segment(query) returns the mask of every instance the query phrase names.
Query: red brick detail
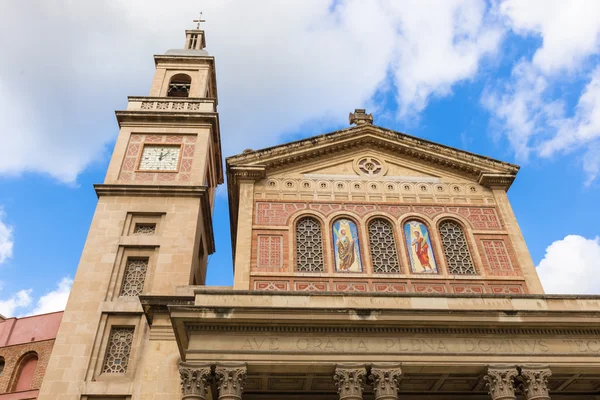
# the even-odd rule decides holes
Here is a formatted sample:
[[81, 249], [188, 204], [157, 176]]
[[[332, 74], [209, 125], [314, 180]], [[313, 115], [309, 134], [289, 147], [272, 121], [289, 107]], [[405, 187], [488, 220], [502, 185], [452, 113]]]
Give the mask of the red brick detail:
[[10, 392], [11, 388], [15, 385], [18, 378], [18, 368], [23, 357], [28, 353], [37, 352], [38, 360], [31, 387], [32, 391], [40, 388], [47, 366], [55, 339], [40, 341], [4, 347], [0, 347], [0, 357], [4, 358], [5, 362], [5, 366], [3, 371], [0, 375], [0, 393], [5, 393]]
[[358, 215], [362, 217], [363, 216], [370, 212], [377, 211], [377, 205], [364, 205], [346, 204], [348, 205], [344, 205], [344, 209], [348, 211], [353, 212]]
[[[251, 251], [251, 271], [268, 272], [279, 273], [289, 271], [289, 262], [288, 258], [290, 249], [289, 246], [289, 235], [287, 231], [259, 230], [254, 230], [252, 234]], [[266, 243], [270, 243], [274, 244], [274, 242], [264, 242], [263, 238], [279, 238], [280, 243], [278, 247], [279, 255], [271, 255], [270, 252], [268, 257], [261, 260], [261, 246], [264, 251]], [[280, 261], [276, 263], [278, 256]], [[271, 246], [269, 246], [269, 251], [271, 250]]]
[[426, 215], [429, 217], [432, 217], [441, 213], [445, 211], [443, 206], [439, 207], [423, 206], [413, 206], [413, 211], [416, 212]]
[[310, 209], [316, 210], [321, 212], [323, 215], [327, 216], [333, 212], [338, 211], [342, 209], [342, 205], [340, 204], [320, 204], [316, 203], [318, 204], [310, 204]]
[[521, 284], [489, 284], [487, 290], [488, 288], [489, 293], [496, 294], [524, 294], [525, 290]]
[[395, 217], [400, 217], [400, 216], [405, 214], [411, 212], [411, 207], [409, 206], [397, 206], [383, 205], [379, 205], [378, 209], [389, 214], [390, 214]]
[[289, 282], [285, 281], [261, 281], [255, 280], [254, 283], [254, 290], [277, 291], [285, 291], [289, 290]]
[[289, 216], [298, 210], [306, 209], [306, 203], [274, 203], [258, 202], [256, 206], [256, 212], [255, 223], [261, 225], [280, 226], [287, 225]]
[[447, 291], [446, 285], [443, 283], [412, 283], [412, 291], [416, 293], [446, 293]]
[[335, 283], [335, 291], [342, 292], [367, 292], [368, 290], [368, 283], [364, 282], [365, 283], [359, 282], [339, 282]]
[[497, 230], [502, 229], [502, 226], [494, 208], [486, 207], [447, 207], [448, 212], [459, 214], [468, 220], [472, 224], [475, 229], [486, 229]]
[[[190, 174], [193, 158], [196, 140], [196, 136], [190, 135], [156, 135], [132, 134], [130, 138], [119, 176], [120, 181], [151, 182], [189, 182], [191, 178]], [[138, 165], [140, 154], [143, 148], [144, 143], [184, 144], [181, 154], [180, 168], [178, 172], [136, 172]]]
[[326, 282], [294, 282], [294, 290], [299, 291], [329, 291], [329, 284]]
[[482, 294], [485, 292], [484, 287], [483, 285], [471, 284], [451, 284], [451, 291], [452, 293], [461, 294]]
[[281, 235], [258, 235], [258, 267], [260, 268], [264, 267], [271, 268], [282, 268], [282, 245], [283, 239]]
[[500, 238], [496, 239], [488, 238], [481, 238], [479, 242], [485, 267], [489, 275], [498, 276], [511, 276], [518, 275], [515, 270], [513, 262], [511, 259], [514, 259], [514, 254], [509, 253], [504, 239]]
[[405, 283], [374, 283], [373, 285], [375, 293], [376, 292], [401, 293], [407, 293], [408, 291], [408, 285]]

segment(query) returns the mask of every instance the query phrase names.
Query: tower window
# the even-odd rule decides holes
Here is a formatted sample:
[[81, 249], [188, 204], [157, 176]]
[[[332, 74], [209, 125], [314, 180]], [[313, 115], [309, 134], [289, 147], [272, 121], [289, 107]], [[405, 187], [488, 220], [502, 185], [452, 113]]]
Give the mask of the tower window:
[[368, 225], [369, 237], [369, 242], [374, 273], [400, 273], [400, 269], [399, 265], [393, 226], [387, 221], [383, 219], [375, 219]]
[[440, 223], [439, 230], [444, 250], [444, 253], [450, 274], [475, 274], [476, 272], [471, 257], [466, 239], [463, 230], [459, 224], [451, 220], [447, 220]]
[[169, 84], [168, 93], [167, 92], [168, 97], [189, 97], [189, 93], [191, 85], [191, 77], [186, 74], [175, 74], [171, 79]]
[[134, 328], [132, 327], [113, 327], [111, 330], [102, 371], [104, 373], [125, 373], [127, 370], [129, 359], [133, 342]]
[[192, 49], [196, 49], [196, 46], [198, 38], [198, 34], [191, 34], [190, 36], [189, 47], [187, 48]]
[[300, 272], [323, 272], [324, 268], [321, 225], [315, 218], [310, 217], [306, 217], [299, 220], [296, 225], [296, 270]]
[[125, 268], [123, 283], [121, 289], [120, 296], [133, 297], [140, 295], [143, 291], [146, 274], [148, 266], [148, 258], [144, 259], [128, 259]]

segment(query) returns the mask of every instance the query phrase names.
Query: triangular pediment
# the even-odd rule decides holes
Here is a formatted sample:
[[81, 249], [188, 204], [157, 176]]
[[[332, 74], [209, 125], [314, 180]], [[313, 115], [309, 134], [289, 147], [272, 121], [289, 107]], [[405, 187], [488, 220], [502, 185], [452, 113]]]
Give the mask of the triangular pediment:
[[[283, 175], [290, 176], [319, 175], [369, 177], [368, 173], [361, 171], [357, 163], [369, 157], [382, 164], [385, 172], [379, 176], [399, 178], [449, 179], [455, 181], [501, 184], [508, 188], [519, 168], [515, 165], [435, 143], [394, 131], [372, 125], [362, 125], [282, 145], [255, 151], [247, 151], [240, 155], [227, 158], [227, 166], [230, 171], [250, 168], [254, 170], [262, 169], [264, 175], [273, 176]], [[484, 177], [492, 177], [486, 181]]]

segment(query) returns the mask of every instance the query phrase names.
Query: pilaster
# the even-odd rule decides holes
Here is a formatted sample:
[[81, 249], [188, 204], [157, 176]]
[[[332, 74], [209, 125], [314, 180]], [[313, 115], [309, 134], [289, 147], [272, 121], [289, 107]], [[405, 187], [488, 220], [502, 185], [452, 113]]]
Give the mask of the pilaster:
[[340, 400], [362, 400], [363, 386], [364, 379], [366, 375], [366, 368], [361, 365], [341, 365], [337, 366], [333, 377], [338, 389]]
[[487, 385], [492, 400], [516, 400], [514, 381], [518, 374], [518, 372], [515, 366], [503, 366], [493, 367], [491, 366], [487, 368], [487, 373], [483, 378]]
[[398, 392], [399, 380], [402, 373], [400, 365], [373, 365], [370, 371], [369, 380], [372, 384], [376, 400], [398, 400]]

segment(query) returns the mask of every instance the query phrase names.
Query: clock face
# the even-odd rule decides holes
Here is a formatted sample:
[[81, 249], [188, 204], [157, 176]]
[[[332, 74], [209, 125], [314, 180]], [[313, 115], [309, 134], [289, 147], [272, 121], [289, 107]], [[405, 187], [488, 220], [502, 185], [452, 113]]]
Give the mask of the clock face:
[[180, 146], [158, 145], [145, 145], [143, 149], [139, 167], [140, 170], [164, 171], [178, 171], [178, 164], [181, 148]]

